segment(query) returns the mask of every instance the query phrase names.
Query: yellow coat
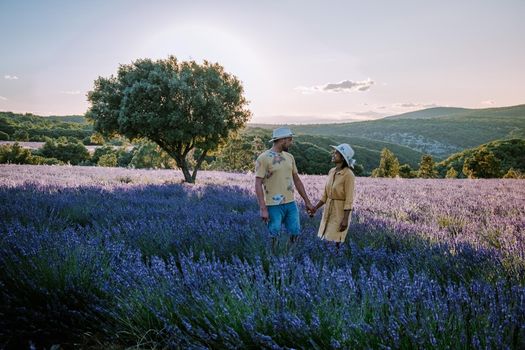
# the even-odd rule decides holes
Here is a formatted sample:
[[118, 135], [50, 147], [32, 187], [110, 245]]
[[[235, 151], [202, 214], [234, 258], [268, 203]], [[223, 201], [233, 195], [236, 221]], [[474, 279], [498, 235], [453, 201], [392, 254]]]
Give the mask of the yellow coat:
[[354, 197], [355, 176], [350, 168], [346, 167], [341, 170], [336, 172], [336, 168], [332, 168], [329, 172], [323, 195], [321, 199], [325, 203], [322, 217], [318, 233], [318, 237], [328, 240], [342, 243], [345, 239], [348, 231], [348, 227], [343, 231], [339, 231], [339, 226], [344, 216], [344, 210], [348, 210], [352, 209]]

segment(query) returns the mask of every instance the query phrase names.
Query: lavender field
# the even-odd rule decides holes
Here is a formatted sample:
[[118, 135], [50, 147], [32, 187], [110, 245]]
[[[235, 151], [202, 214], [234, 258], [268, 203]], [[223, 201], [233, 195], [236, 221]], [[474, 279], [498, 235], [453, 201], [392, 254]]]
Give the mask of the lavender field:
[[[43, 348], [56, 344], [86, 348], [259, 349], [525, 349], [525, 180], [425, 180], [357, 178], [356, 202], [346, 243], [338, 250], [315, 237], [321, 213], [310, 219], [302, 209], [303, 232], [299, 242], [289, 245], [284, 234], [275, 253], [260, 219], [253, 189], [253, 175], [201, 171], [195, 185], [181, 183], [182, 174], [169, 170], [135, 170], [112, 168], [1, 165], [0, 176], [0, 347], [28, 348], [30, 343]], [[302, 176], [311, 200], [319, 200], [325, 180], [324, 176]]]

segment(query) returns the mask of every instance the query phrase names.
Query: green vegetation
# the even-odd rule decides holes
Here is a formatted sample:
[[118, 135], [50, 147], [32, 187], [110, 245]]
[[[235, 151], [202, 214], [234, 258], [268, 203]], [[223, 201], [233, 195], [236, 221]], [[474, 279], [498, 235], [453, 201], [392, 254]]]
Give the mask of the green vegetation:
[[418, 176], [418, 172], [412, 169], [409, 164], [403, 164], [399, 166], [399, 176], [403, 178], [415, 178]]
[[[291, 128], [298, 134], [290, 151], [294, 155], [300, 173], [311, 174], [326, 174], [332, 166], [330, 159], [330, 146], [348, 142], [355, 151], [356, 166], [355, 174], [369, 177], [374, 169], [380, 169], [381, 151], [387, 148], [399, 162], [398, 176], [405, 178], [423, 177], [458, 178], [498, 177], [521, 178], [525, 172], [525, 140], [521, 137], [513, 139], [492, 141], [451, 155], [445, 159], [437, 157], [430, 152], [425, 154], [406, 146], [365, 137], [365, 132], [358, 132], [363, 125], [378, 125], [382, 122], [419, 124], [430, 123], [450, 123], [461, 129], [460, 133], [471, 133], [467, 138], [475, 140], [477, 131], [483, 125], [493, 133], [506, 129], [512, 123], [515, 127], [508, 135], [523, 135], [524, 129], [520, 124], [523, 119], [524, 106], [479, 110], [471, 110], [459, 108], [434, 108], [387, 118], [379, 121], [347, 124], [317, 125], [295, 125]], [[28, 114], [24, 115], [0, 111], [0, 141], [47, 141], [45, 148], [34, 151], [25, 151], [19, 146], [3, 146], [1, 163], [52, 164], [71, 164], [109, 166], [115, 164], [120, 167], [147, 168], [177, 168], [176, 164], [167, 153], [155, 144], [145, 139], [135, 139], [131, 141], [121, 136], [108, 139], [95, 131], [83, 116], [41, 117]], [[189, 150], [186, 160], [189, 167], [194, 167], [201, 157], [203, 169], [239, 172], [252, 171], [255, 158], [264, 150], [272, 146], [267, 142], [271, 137], [271, 125], [260, 127], [248, 126], [230, 135], [218, 145], [217, 149], [208, 151], [203, 157], [199, 150]], [[100, 146], [90, 156], [80, 144]], [[306, 130], [320, 130], [328, 135], [310, 135], [301, 133]], [[353, 135], [336, 135], [347, 126], [352, 128]], [[443, 130], [434, 128], [434, 134], [439, 135], [450, 129], [447, 125]], [[505, 118], [509, 123], [496, 124]], [[471, 123], [460, 127], [456, 123], [467, 123]], [[457, 139], [457, 143], [470, 141]]]
[[[373, 169], [379, 166], [380, 153], [383, 148], [387, 148], [393, 151], [401, 162], [416, 167], [422, 154], [420, 152], [412, 150], [406, 147], [385, 142], [370, 140], [365, 138], [355, 137], [334, 137], [306, 135], [300, 134], [295, 137], [293, 147], [289, 150], [295, 157], [299, 172], [310, 174], [326, 174], [332, 166], [329, 153], [331, 149], [330, 145], [337, 145], [343, 143], [347, 143], [351, 145], [355, 152], [355, 158], [357, 162], [355, 170], [356, 174], [361, 175], [370, 175]], [[244, 134], [250, 137], [259, 136], [265, 143], [266, 148], [271, 147], [266, 141], [271, 138], [271, 130], [257, 127], [249, 127], [244, 130]], [[295, 125], [291, 129], [295, 131]]]
[[23, 164], [32, 164], [31, 156], [31, 152], [27, 149], [22, 148], [17, 142], [13, 145], [0, 145], [0, 163]]
[[89, 161], [90, 156], [88, 150], [83, 144], [78, 141], [71, 141], [64, 138], [59, 138], [58, 140], [48, 139], [42, 148], [38, 150], [38, 154], [46, 158], [54, 158], [59, 160], [63, 162], [67, 162], [73, 165], [78, 165], [84, 162]]
[[453, 179], [458, 177], [458, 172], [452, 167], [450, 167], [447, 171], [445, 178]]
[[499, 177], [500, 169], [500, 162], [491, 151], [486, 148], [482, 147], [475, 151], [471, 156], [466, 158], [464, 162], [463, 169], [463, 173], [469, 178], [494, 178]]
[[87, 123], [83, 117], [77, 116], [53, 117], [43, 117], [30, 114], [17, 114], [10, 112], [0, 112], [0, 133], [0, 139], [5, 139], [5, 134], [9, 135], [8, 140], [21, 141], [45, 141], [46, 136], [47, 138], [72, 137], [81, 140], [91, 135], [93, 131], [92, 125]]
[[115, 167], [118, 165], [118, 161], [116, 155], [112, 153], [108, 153], [110, 154], [105, 154], [100, 157], [97, 163], [98, 166], [109, 167]]
[[437, 176], [437, 172], [435, 168], [435, 163], [433, 160], [431, 155], [426, 154], [422, 156], [419, 169], [418, 172], [418, 177], [423, 178], [436, 178]]
[[400, 169], [400, 165], [398, 160], [392, 152], [386, 148], [384, 148], [381, 153], [380, 163], [378, 168], [374, 169], [372, 172], [372, 177], [394, 177], [399, 176]]
[[225, 144], [214, 153], [215, 157], [207, 169], [230, 171], [235, 172], [244, 172], [253, 170], [255, 160], [259, 153], [265, 150], [266, 148], [260, 137], [256, 136], [250, 137], [240, 134], [236, 134], [229, 138], [226, 144]]
[[[127, 152], [125, 147], [117, 147], [106, 145], [96, 148], [89, 162], [93, 165], [104, 166], [111, 166], [126, 167], [130, 166], [131, 161], [137, 150], [135, 148]], [[116, 159], [116, 165], [109, 165], [114, 164], [113, 159]]]
[[22, 164], [45, 165], [52, 165], [62, 164], [64, 163], [55, 158], [49, 158], [43, 157], [37, 154], [33, 154], [30, 150], [22, 148], [18, 143], [15, 143], [11, 145], [0, 145], [0, 164]]
[[142, 168], [165, 169], [173, 169], [177, 167], [174, 160], [156, 144], [150, 141], [143, 140], [135, 149], [129, 163], [130, 167], [135, 168]]
[[[131, 138], [147, 138], [157, 144], [176, 161], [178, 167], [182, 170], [186, 182], [194, 183], [199, 168], [209, 153], [217, 149], [220, 144], [225, 142], [231, 133], [243, 128], [250, 116], [241, 82], [234, 76], [227, 73], [222, 66], [205, 61], [201, 65], [193, 61], [179, 62], [173, 55], [167, 59], [154, 61], [147, 59], [137, 60], [131, 64], [119, 66], [117, 75], [108, 78], [100, 77], [95, 81], [94, 90], [88, 93], [88, 99], [92, 104], [86, 115], [93, 122], [95, 130], [105, 135], [121, 135]], [[193, 165], [190, 161], [192, 152], [196, 160]]]
[[525, 139], [513, 139], [509, 140], [500, 140], [481, 145], [475, 148], [465, 150], [453, 155], [436, 165], [436, 169], [442, 178], [453, 169], [457, 176], [462, 178], [467, 177], [475, 178], [480, 177], [502, 177], [511, 170], [515, 172], [525, 172]]
[[507, 173], [503, 176], [503, 178], [508, 179], [525, 179], [525, 172], [524, 172], [510, 168]]
[[[456, 152], [492, 141], [502, 139], [525, 138], [525, 105], [508, 107], [483, 109], [440, 108], [420, 111], [373, 121], [333, 124], [303, 125], [296, 125], [292, 126], [295, 133], [334, 137], [339, 136], [351, 138], [357, 137], [403, 145], [418, 151], [429, 154], [437, 158], [442, 159]], [[271, 128], [275, 126], [265, 126]]]

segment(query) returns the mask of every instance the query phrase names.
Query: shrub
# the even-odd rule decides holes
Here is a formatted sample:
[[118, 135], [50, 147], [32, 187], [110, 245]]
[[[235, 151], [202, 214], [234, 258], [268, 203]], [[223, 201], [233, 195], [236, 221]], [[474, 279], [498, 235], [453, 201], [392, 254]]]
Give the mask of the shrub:
[[32, 156], [30, 150], [25, 149], [16, 142], [11, 145], [0, 145], [0, 163], [21, 164], [31, 164], [31, 160]]
[[64, 138], [57, 139], [59, 140], [48, 139], [44, 145], [39, 152], [39, 154], [47, 158], [55, 158], [63, 162], [72, 164], [73, 165], [77, 165], [84, 161], [91, 159], [89, 153], [87, 149], [83, 144], [78, 141], [72, 142]]
[[98, 166], [109, 167], [116, 167], [117, 165], [117, 156], [113, 153], [107, 153], [109, 154], [105, 154], [100, 157], [97, 163]]

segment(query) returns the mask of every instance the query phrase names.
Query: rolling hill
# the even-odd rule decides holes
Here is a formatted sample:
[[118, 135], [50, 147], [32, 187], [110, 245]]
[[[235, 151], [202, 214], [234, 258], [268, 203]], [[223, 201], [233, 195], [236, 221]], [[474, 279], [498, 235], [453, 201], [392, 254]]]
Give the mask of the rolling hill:
[[[417, 168], [420, 160], [423, 154], [407, 147], [386, 142], [372, 140], [356, 137], [334, 136], [322, 136], [306, 135], [302, 134], [295, 137], [294, 146], [289, 150], [292, 154], [296, 155], [302, 148], [307, 149], [312, 145], [320, 149], [327, 151], [326, 159], [318, 161], [326, 163], [327, 168], [325, 172], [332, 167], [328, 153], [332, 149], [329, 145], [336, 145], [342, 143], [347, 143], [351, 145], [355, 152], [356, 163], [362, 165], [366, 174], [370, 174], [373, 169], [379, 166], [380, 153], [383, 148], [389, 148], [398, 158], [401, 164], [407, 163], [413, 168]], [[246, 136], [250, 137], [255, 135], [261, 137], [262, 141], [271, 139], [271, 131], [263, 128], [247, 128], [244, 132]], [[298, 163], [300, 169], [302, 165]], [[307, 172], [311, 174], [316, 172]]]
[[457, 115], [470, 110], [465, 108], [449, 107], [435, 107], [401, 114], [387, 117], [383, 118], [383, 120], [411, 119], [427, 119], [444, 117]]
[[[293, 129], [296, 133], [321, 136], [357, 138], [391, 143], [401, 145], [423, 153], [428, 153], [439, 159], [443, 159], [454, 153], [495, 140], [517, 138], [525, 138], [525, 105], [507, 107], [482, 109], [446, 108], [433, 108], [385, 118], [379, 120], [347, 123], [329, 124], [292, 125]], [[269, 125], [264, 127], [273, 128]]]
[[464, 161], [471, 156], [478, 150], [485, 149], [493, 153], [495, 157], [498, 161], [501, 174], [499, 175], [504, 175], [510, 168], [525, 173], [525, 140], [521, 139], [512, 139], [510, 140], [500, 140], [487, 143], [474, 148], [468, 149], [454, 154], [436, 165], [436, 167], [441, 176], [443, 177], [449, 168], [454, 168], [461, 177], [465, 177], [462, 172]]
[[[385, 147], [393, 151], [401, 163], [408, 163], [415, 169], [423, 153], [432, 154], [436, 160], [443, 160], [455, 153], [497, 140], [520, 139], [525, 138], [525, 104], [509, 107], [478, 109], [439, 107], [406, 113], [377, 120], [360, 122], [329, 124], [291, 125], [297, 136], [297, 142], [327, 150], [331, 144], [348, 143], [356, 150], [356, 158], [367, 174], [378, 165], [380, 151]], [[0, 131], [5, 132], [12, 137], [17, 130], [23, 129], [28, 132], [29, 139], [41, 141], [43, 137], [73, 136], [81, 139], [92, 134], [92, 125], [88, 123], [83, 116], [64, 116], [42, 117], [31, 115], [23, 115], [0, 111]], [[276, 125], [248, 124], [246, 131], [249, 134], [260, 134], [264, 141]]]
[[62, 136], [82, 139], [91, 135], [93, 131], [92, 125], [88, 123], [83, 116], [60, 116], [44, 117], [31, 114], [20, 114], [9, 112], [0, 112], [0, 131], [9, 135], [10, 140], [16, 140], [15, 133], [22, 131], [26, 132], [28, 137], [25, 141], [43, 141], [45, 137], [56, 138]]

